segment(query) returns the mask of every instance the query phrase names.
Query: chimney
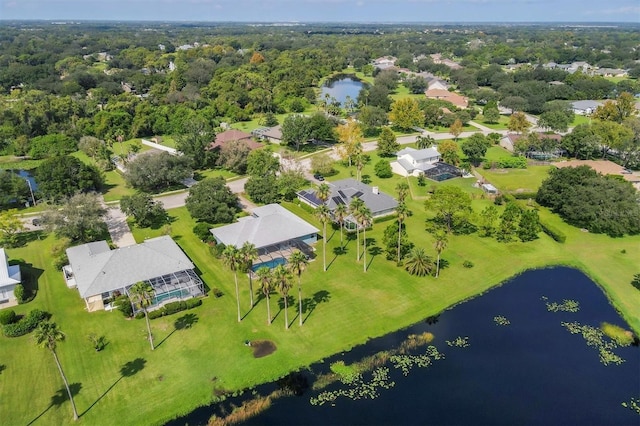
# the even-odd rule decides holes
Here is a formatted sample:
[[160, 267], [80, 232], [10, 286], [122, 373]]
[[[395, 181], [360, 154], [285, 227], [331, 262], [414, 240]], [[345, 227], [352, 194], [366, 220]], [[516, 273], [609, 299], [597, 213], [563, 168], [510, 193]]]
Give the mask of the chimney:
[[373, 186], [372, 189], [373, 194], [379, 194], [379, 187], [377, 186]]

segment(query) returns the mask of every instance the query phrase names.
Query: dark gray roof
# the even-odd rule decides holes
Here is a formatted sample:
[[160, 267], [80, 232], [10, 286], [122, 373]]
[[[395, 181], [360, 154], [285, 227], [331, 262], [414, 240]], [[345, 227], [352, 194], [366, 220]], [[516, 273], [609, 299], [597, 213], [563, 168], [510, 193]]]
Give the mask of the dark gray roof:
[[239, 248], [246, 242], [254, 244], [258, 249], [320, 232], [317, 228], [292, 213], [278, 204], [270, 204], [253, 209], [251, 216], [240, 218], [238, 222], [209, 230], [217, 239], [226, 245], [232, 245]]
[[194, 265], [176, 243], [168, 235], [147, 240], [140, 244], [111, 250], [105, 241], [94, 242], [69, 248], [66, 252], [73, 272], [79, 293], [84, 298], [116, 290], [143, 281], [164, 275], [187, 270], [194, 269]]
[[594, 100], [581, 100], [579, 101], [575, 101], [571, 102], [572, 107], [575, 109], [594, 109], [603, 104], [599, 102]]
[[360, 198], [371, 211], [374, 216], [378, 213], [397, 208], [398, 203], [394, 198], [382, 192], [374, 193], [374, 188], [370, 186], [351, 178], [328, 183], [331, 189], [331, 194], [327, 203], [330, 210], [336, 209], [338, 203], [333, 199], [336, 197], [340, 198], [348, 206], [354, 197]]

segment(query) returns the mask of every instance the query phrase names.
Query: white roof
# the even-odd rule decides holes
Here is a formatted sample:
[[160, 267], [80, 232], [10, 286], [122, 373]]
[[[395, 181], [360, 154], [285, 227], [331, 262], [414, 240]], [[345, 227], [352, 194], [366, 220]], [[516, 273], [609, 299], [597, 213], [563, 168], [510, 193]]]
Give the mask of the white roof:
[[194, 269], [194, 265], [175, 242], [168, 236], [163, 236], [144, 241], [143, 243], [111, 250], [105, 241], [94, 242], [70, 248], [66, 250], [79, 293], [84, 298], [119, 289], [143, 281], [169, 274], [187, 270]]
[[432, 147], [419, 150], [409, 147], [403, 149], [395, 154], [399, 157], [402, 156], [407, 155], [417, 161], [421, 160], [440, 156], [440, 154], [435, 147]]
[[241, 218], [238, 222], [209, 230], [217, 240], [228, 246], [232, 245], [239, 248], [246, 242], [254, 244], [257, 249], [317, 233], [318, 229], [289, 211], [278, 204], [271, 204], [253, 209], [251, 216]]
[[4, 248], [0, 248], [0, 287], [9, 286], [20, 284], [21, 280], [20, 271], [19, 266], [9, 266], [8, 263], [8, 256], [7, 256]]

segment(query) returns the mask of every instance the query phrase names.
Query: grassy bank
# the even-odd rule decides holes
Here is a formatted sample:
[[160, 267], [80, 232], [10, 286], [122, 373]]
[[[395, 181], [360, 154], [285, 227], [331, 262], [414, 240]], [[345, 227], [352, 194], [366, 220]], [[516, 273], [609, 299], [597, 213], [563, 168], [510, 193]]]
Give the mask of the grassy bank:
[[[175, 323], [185, 312], [150, 322], [159, 348], [152, 352], [147, 345], [144, 320], [125, 320], [119, 312], [86, 313], [76, 290], [66, 289], [61, 273], [52, 268], [49, 252], [54, 240], [51, 236], [8, 251], [10, 259], [23, 259], [31, 264], [27, 272], [37, 277], [38, 293], [34, 301], [15, 310], [21, 314], [35, 308], [49, 310], [68, 338], [59, 347], [59, 355], [70, 382], [79, 390], [75, 400], [81, 415], [79, 425], [156, 424], [210, 401], [217, 389], [235, 390], [268, 381], [375, 337], [402, 328], [485, 291], [527, 269], [559, 264], [577, 267], [594, 279], [604, 290], [635, 331], [640, 331], [640, 293], [629, 284], [638, 267], [640, 236], [617, 239], [586, 233], [566, 225], [556, 216], [541, 208], [540, 216], [567, 234], [567, 244], [558, 244], [544, 234], [531, 243], [502, 243], [475, 235], [452, 235], [443, 256], [448, 264], [438, 279], [412, 277], [381, 254], [383, 231], [392, 221], [375, 224], [367, 234], [369, 271], [363, 272], [362, 261], [356, 262], [356, 240], [347, 240], [345, 253], [340, 253], [340, 231], [328, 230], [327, 260], [328, 272], [322, 272], [322, 242], [317, 243], [317, 257], [302, 276], [303, 295], [307, 300], [303, 327], [297, 326], [297, 304], [289, 304], [290, 330], [284, 331], [284, 314], [278, 306], [279, 296], [271, 297], [271, 309], [275, 319], [271, 327], [266, 324], [266, 300], [260, 297], [256, 306], [250, 311], [247, 276], [239, 276], [243, 322], [236, 322], [233, 274], [209, 253], [208, 247], [192, 236], [193, 221], [184, 208], [172, 210], [171, 234], [194, 262], [208, 287], [221, 289], [223, 297], [206, 297], [202, 306], [188, 312], [198, 318], [191, 328], [176, 330]], [[5, 424], [26, 424], [37, 418], [35, 424], [71, 424], [70, 404], [55, 397], [62, 384], [50, 353], [35, 346], [31, 336], [10, 339], [0, 336], [0, 395], [0, 409]], [[425, 230], [423, 200], [418, 197], [408, 202], [413, 214], [406, 222], [411, 241], [434, 255], [433, 239]], [[271, 339], [278, 348], [274, 354], [257, 360], [243, 343], [247, 340]], [[95, 352], [86, 336], [91, 333], [106, 336], [109, 343], [103, 352]], [[400, 177], [374, 180], [381, 190], [392, 193]], [[292, 203], [284, 206], [319, 227], [313, 216]], [[133, 229], [137, 241], [160, 234], [161, 230]], [[475, 192], [473, 207], [477, 212], [491, 202]], [[472, 179], [451, 181], [471, 191]], [[362, 172], [373, 177], [376, 158]], [[349, 176], [351, 171], [339, 165], [339, 177]], [[515, 186], [523, 186], [514, 173], [510, 178]], [[474, 263], [474, 268], [461, 267], [466, 259]]]

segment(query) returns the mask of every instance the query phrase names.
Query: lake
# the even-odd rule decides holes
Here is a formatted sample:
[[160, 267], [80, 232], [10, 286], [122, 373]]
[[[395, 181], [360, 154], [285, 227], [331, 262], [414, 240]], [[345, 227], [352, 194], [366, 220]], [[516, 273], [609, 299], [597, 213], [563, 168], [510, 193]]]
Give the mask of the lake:
[[[336, 361], [343, 361], [348, 365], [372, 354], [397, 348], [410, 335], [428, 332], [435, 335], [430, 344], [444, 359], [433, 357], [422, 367], [414, 363], [425, 359], [426, 345], [410, 350], [403, 360], [413, 360], [414, 364], [403, 376], [400, 361], [385, 363], [383, 367], [388, 368], [387, 388], [375, 388], [376, 398], [351, 399], [341, 396], [322, 405], [313, 405], [309, 402], [320, 397], [322, 392], [349, 394], [358, 384], [333, 383], [321, 390], [308, 390], [300, 396], [286, 396], [274, 400], [270, 408], [245, 423], [259, 425], [303, 424], [309, 425], [478, 424], [639, 424], [638, 414], [620, 404], [640, 396], [640, 350], [638, 346], [618, 347], [600, 345], [602, 349], [625, 361], [606, 365], [600, 360], [598, 347], [589, 346], [581, 334], [571, 334], [566, 323], [593, 332], [603, 321], [629, 328], [610, 304], [599, 287], [578, 270], [561, 267], [529, 271], [482, 295], [452, 308], [429, 320], [369, 342], [310, 367], [302, 376], [312, 383]], [[169, 424], [205, 424], [212, 415], [250, 398], [248, 391], [245, 396], [229, 400], [222, 404], [198, 409], [191, 414]], [[361, 389], [350, 394], [356, 396], [372, 386], [372, 372], [362, 374]], [[278, 387], [275, 383], [256, 387], [257, 394], [266, 395]], [[606, 337], [599, 343], [611, 341]]]
[[321, 90], [320, 98], [324, 99], [325, 94], [328, 94], [339, 102], [343, 108], [344, 107], [344, 103], [348, 95], [354, 102], [357, 102], [357, 98], [360, 91], [365, 85], [358, 79], [352, 76], [340, 74], [326, 81]]

